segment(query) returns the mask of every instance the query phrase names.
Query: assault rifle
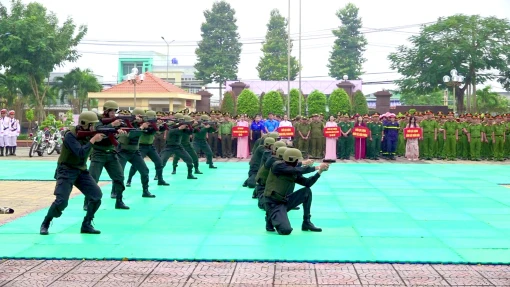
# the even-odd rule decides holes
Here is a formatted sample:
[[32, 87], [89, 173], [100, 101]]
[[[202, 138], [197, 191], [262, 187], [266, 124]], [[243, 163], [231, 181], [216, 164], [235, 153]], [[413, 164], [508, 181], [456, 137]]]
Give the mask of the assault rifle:
[[132, 123], [136, 118], [135, 116], [125, 115], [117, 115], [117, 116], [110, 118], [102, 118], [101, 121], [104, 125], [110, 124], [115, 121], [119, 119], [122, 123], [121, 127], [134, 128], [132, 124]]
[[170, 123], [170, 129], [175, 129], [180, 127], [181, 126], [186, 125], [190, 130], [193, 129], [193, 125], [194, 121], [185, 121], [182, 119], [171, 119], [167, 121]]
[[114, 146], [118, 146], [118, 142], [115, 136], [116, 135], [117, 135], [119, 130], [123, 130], [127, 132], [134, 132], [141, 131], [134, 128], [99, 128], [93, 131], [87, 131], [79, 130], [77, 133], [77, 138], [79, 139], [83, 139], [88, 137], [92, 137], [99, 133], [99, 134], [103, 134], [107, 136], [110, 141]]

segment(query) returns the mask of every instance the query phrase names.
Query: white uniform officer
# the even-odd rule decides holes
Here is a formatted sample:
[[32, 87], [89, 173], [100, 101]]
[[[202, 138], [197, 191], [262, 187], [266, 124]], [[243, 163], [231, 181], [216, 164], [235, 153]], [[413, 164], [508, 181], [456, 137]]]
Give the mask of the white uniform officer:
[[[16, 156], [15, 155], [17, 144], [17, 138], [20, 134], [20, 125], [19, 121], [15, 118], [15, 112], [16, 111], [13, 110], [9, 111], [9, 120], [8, 137], [8, 141], [6, 145], [9, 152], [9, 156], [10, 155]], [[7, 155], [7, 150], [6, 153]]]
[[[7, 109], [2, 109], [0, 112], [0, 156], [4, 156], [4, 149], [7, 145], [8, 135], [7, 137], [8, 123], [9, 118], [7, 115]], [[6, 156], [7, 154], [7, 150], [5, 154]]]

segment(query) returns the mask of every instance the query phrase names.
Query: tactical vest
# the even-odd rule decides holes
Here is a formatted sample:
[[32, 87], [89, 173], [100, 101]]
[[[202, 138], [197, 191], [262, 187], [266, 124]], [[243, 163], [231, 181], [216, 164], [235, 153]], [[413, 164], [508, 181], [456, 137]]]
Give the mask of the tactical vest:
[[[88, 155], [87, 153], [83, 159], [78, 157], [64, 144], [62, 145], [61, 153], [57, 161], [59, 165], [63, 164], [69, 167], [74, 168], [81, 170], [86, 170], [87, 168], [86, 163], [92, 149], [90, 149]], [[71, 133], [76, 137], [77, 134], [76, 127], [73, 127], [64, 134], [64, 141], [67, 133]], [[91, 139], [79, 139], [78, 141], [83, 145], [87, 143]]]
[[[270, 171], [270, 169], [266, 168], [266, 164], [264, 162], [259, 169], [256, 176], [256, 182], [260, 184], [261, 185], [265, 185]], [[273, 156], [268, 159], [268, 161], [270, 166], [272, 166], [277, 160], [278, 159], [274, 156]]]
[[[276, 176], [273, 172], [269, 172], [266, 182], [266, 186], [265, 188], [264, 195], [278, 201], [285, 202], [286, 200], [286, 196], [294, 191], [295, 183], [296, 178], [297, 180], [297, 175], [291, 176], [283, 176], [285, 175]], [[286, 164], [282, 161], [277, 161], [271, 166], [273, 167], [279, 164]]]

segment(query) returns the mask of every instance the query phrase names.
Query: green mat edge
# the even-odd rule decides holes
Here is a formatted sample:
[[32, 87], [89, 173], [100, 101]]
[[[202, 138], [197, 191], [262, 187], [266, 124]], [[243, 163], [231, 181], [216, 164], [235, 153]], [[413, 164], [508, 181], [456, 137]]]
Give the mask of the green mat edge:
[[510, 266], [510, 263], [500, 262], [466, 262], [462, 261], [456, 262], [449, 261], [445, 262], [439, 261], [419, 261], [379, 260], [284, 260], [286, 259], [278, 260], [265, 260], [221, 259], [179, 258], [134, 258], [132, 259], [111, 257], [113, 258], [88, 258], [66, 257], [7, 257], [0, 257], [0, 259], [9, 260], [69, 260], [92, 261], [138, 261], [177, 262], [232, 262], [255, 263], [310, 263], [314, 264], [325, 263], [363, 263], [392, 264], [408, 264], [412, 265], [419, 264], [448, 265], [501, 265]]

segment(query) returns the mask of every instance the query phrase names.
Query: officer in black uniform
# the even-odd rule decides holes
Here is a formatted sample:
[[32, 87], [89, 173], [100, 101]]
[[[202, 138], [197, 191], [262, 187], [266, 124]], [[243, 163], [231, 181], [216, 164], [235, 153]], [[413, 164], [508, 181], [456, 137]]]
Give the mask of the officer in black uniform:
[[[166, 145], [164, 150], [162, 151], [161, 156], [163, 167], [165, 167], [169, 159], [172, 155], [177, 156], [185, 162], [187, 166], [188, 170], [188, 174], [187, 179], [197, 179], [193, 174], [193, 165], [192, 160], [190, 156], [181, 144], [182, 138], [185, 134], [185, 130], [190, 128], [186, 125], [176, 123], [174, 126], [171, 126], [166, 135]], [[183, 119], [184, 115], [180, 113], [175, 115], [175, 119]]]
[[[104, 138], [104, 139], [93, 144], [93, 150], [91, 154], [91, 161], [89, 169], [91, 175], [97, 183], [99, 180], [104, 166], [112, 182], [112, 189], [111, 198], [116, 198], [115, 209], [130, 209], [124, 203], [122, 199], [123, 191], [125, 190], [123, 169], [119, 162], [115, 146], [109, 138]], [[100, 121], [95, 126], [95, 128], [110, 127], [119, 127], [122, 125], [122, 121], [116, 120], [108, 124], [103, 124], [100, 119], [108, 119], [115, 118], [118, 108], [118, 104], [113, 101], [106, 101], [103, 107], [104, 111], [103, 115], [99, 118]], [[87, 196], [85, 196], [84, 210], [87, 210]], [[124, 134], [126, 131], [118, 130], [119, 134]]]
[[78, 121], [79, 125], [68, 130], [64, 137], [61, 153], [58, 159], [58, 165], [55, 174], [55, 178], [57, 181], [54, 193], [56, 198], [50, 207], [44, 219], [40, 228], [40, 235], [49, 235], [48, 229], [53, 218], [59, 218], [67, 206], [73, 186], [77, 187], [88, 199], [88, 205], [86, 214], [81, 227], [81, 233], [92, 234], [100, 234], [100, 231], [95, 229], [92, 225], [92, 221], [96, 212], [101, 205], [102, 193], [100, 188], [96, 182], [88, 172], [86, 162], [92, 150], [92, 145], [103, 139], [104, 135], [100, 134], [96, 134], [92, 137], [80, 138], [79, 140], [77, 135], [79, 131], [94, 131], [94, 124], [98, 122], [97, 115], [93, 112], [88, 111], [80, 114]]
[[149, 198], [153, 198], [157, 197], [149, 192], [149, 170], [145, 163], [144, 159], [141, 154], [139, 148], [139, 142], [141, 135], [149, 129], [149, 122], [143, 122], [141, 117], [145, 116], [144, 110], [140, 108], [135, 108], [132, 113], [132, 115], [136, 116], [136, 121], [131, 124], [137, 129], [129, 132], [129, 133], [120, 135], [118, 140], [119, 144], [118, 149], [119, 161], [122, 168], [124, 170], [127, 162], [130, 162], [132, 166], [134, 166], [140, 174], [142, 186], [143, 188], [142, 197]]
[[266, 182], [269, 171], [272, 165], [278, 158], [276, 152], [279, 148], [286, 147], [286, 145], [283, 141], [279, 141], [274, 143], [271, 147], [272, 153], [271, 151], [271, 156], [262, 160], [262, 162], [255, 178], [256, 184], [252, 198], [258, 198], [258, 205], [260, 209], [265, 209], [263, 197]]
[[[298, 167], [298, 162], [303, 159], [301, 151], [293, 148], [288, 148], [283, 155], [283, 161], [278, 161], [274, 163], [268, 176], [264, 193], [266, 202], [266, 231], [274, 231], [273, 226], [280, 235], [289, 235], [293, 230], [287, 215], [287, 212], [303, 203], [303, 216], [302, 231], [309, 231], [320, 232], [323, 230], [317, 227], [310, 221], [311, 215], [310, 213], [312, 200], [312, 192], [310, 188], [319, 178], [322, 172], [327, 171], [329, 167], [325, 162], [316, 167], [308, 166]], [[303, 177], [303, 174], [314, 172], [312, 171], [318, 171], [316, 174], [308, 178]], [[294, 188], [296, 183], [305, 187], [295, 191]]]
[[[193, 172], [196, 174], [203, 174], [199, 169], [199, 161], [198, 156], [193, 147], [191, 143], [191, 136], [199, 130], [198, 126], [194, 124], [191, 129], [184, 129], [183, 131], [184, 135], [182, 136], [181, 143], [184, 149], [190, 156], [192, 160], [195, 171]], [[180, 157], [174, 154], [173, 161], [173, 167], [172, 174], [176, 174], [176, 170]], [[194, 120], [189, 116], [187, 115], [182, 118], [186, 122], [191, 122]]]
[[[153, 144], [156, 135], [160, 130], [164, 131], [164, 127], [157, 125], [158, 129], [155, 129], [152, 125], [147, 128], [145, 133], [141, 134], [139, 141], [139, 149], [141, 157], [144, 158], [148, 156], [154, 164], [156, 172], [156, 177], [159, 186], [168, 186], [169, 184], [164, 181], [162, 173], [163, 169], [161, 159], [155, 148]], [[131, 165], [128, 178], [126, 185], [128, 188], [131, 184], [132, 177], [136, 174], [136, 167], [133, 165]], [[156, 119], [156, 112], [148, 110], [145, 114], [148, 119]]]

